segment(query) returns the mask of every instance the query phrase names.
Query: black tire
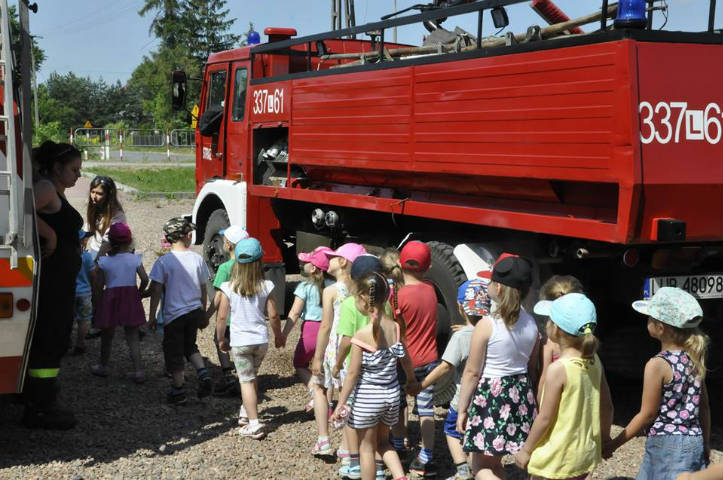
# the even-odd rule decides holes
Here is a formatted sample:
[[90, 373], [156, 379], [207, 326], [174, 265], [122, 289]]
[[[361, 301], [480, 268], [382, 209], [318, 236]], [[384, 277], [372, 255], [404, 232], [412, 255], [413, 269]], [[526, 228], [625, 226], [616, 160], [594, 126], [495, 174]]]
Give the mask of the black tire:
[[228, 260], [229, 256], [223, 247], [223, 239], [219, 232], [230, 225], [227, 213], [224, 209], [216, 209], [210, 215], [205, 228], [203, 244], [203, 256], [210, 271], [214, 276], [220, 264]]
[[451, 334], [451, 325], [464, 323], [457, 307], [457, 289], [467, 278], [462, 268], [453, 253], [453, 247], [445, 243], [434, 241], [427, 242], [431, 251], [432, 264], [426, 275], [427, 279], [433, 284], [438, 298], [437, 341], [437, 347], [440, 357], [444, 350]]

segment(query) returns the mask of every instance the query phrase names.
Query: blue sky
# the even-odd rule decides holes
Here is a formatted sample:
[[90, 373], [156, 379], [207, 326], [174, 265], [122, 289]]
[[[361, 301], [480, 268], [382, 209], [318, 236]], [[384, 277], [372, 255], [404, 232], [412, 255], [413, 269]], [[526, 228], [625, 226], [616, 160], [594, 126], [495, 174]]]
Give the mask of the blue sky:
[[[110, 82], [127, 80], [144, 55], [154, 50], [159, 42], [149, 34], [150, 16], [140, 17], [137, 13], [143, 4], [143, 0], [36, 0], [39, 5], [38, 14], [30, 14], [31, 33], [40, 37], [38, 41], [48, 57], [37, 78], [41, 83], [54, 71], [64, 74], [71, 71], [79, 75], [105, 79]], [[253, 20], [257, 31], [262, 32], [263, 28], [271, 26], [296, 28], [300, 36], [327, 31], [330, 25], [330, 0], [229, 0], [227, 6], [231, 11], [231, 17], [237, 19], [233, 29], [238, 32], [248, 31], [248, 22]], [[708, 0], [669, 0], [669, 19], [665, 30], [704, 30], [707, 26]], [[357, 24], [378, 21], [379, 17], [393, 10], [394, 0], [355, 0]], [[511, 31], [524, 32], [530, 24], [543, 24], [542, 19], [524, 3], [508, 7]], [[557, 4], [572, 18], [594, 12], [601, 5], [600, 0], [556, 0]], [[425, 31], [420, 24], [398, 29], [398, 41], [418, 45]], [[474, 33], [476, 22], [474, 17], [468, 15], [451, 18], [443, 26], [452, 29], [456, 24]], [[426, 0], [397, 0], [397, 10]], [[717, 3], [716, 28], [721, 28], [723, 1]], [[492, 34], [491, 21], [488, 14], [485, 18], [485, 34]], [[657, 12], [656, 28], [661, 25], [663, 17]]]

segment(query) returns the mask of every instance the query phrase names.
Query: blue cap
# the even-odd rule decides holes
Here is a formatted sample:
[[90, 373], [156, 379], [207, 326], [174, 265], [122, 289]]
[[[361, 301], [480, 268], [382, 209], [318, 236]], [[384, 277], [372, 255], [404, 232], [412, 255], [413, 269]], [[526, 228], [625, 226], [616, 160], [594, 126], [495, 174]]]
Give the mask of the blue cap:
[[478, 316], [482, 316], [489, 315], [490, 311], [491, 301], [487, 293], [489, 281], [489, 279], [474, 278], [464, 282], [458, 289], [458, 293], [457, 300], [467, 315]]
[[247, 239], [242, 239], [236, 244], [235, 251], [236, 261], [239, 263], [251, 263], [260, 260], [263, 256], [263, 251], [260, 242], [255, 238], [245, 238]]
[[78, 236], [79, 240], [82, 240], [93, 235], [92, 232], [81, 229], [78, 232]]
[[579, 293], [569, 293], [558, 298], [553, 301], [547, 300], [539, 301], [534, 307], [534, 313], [539, 315], [548, 316], [554, 324], [567, 333], [574, 336], [582, 336], [593, 331], [597, 323], [596, 316], [596, 310], [592, 301], [586, 295]]
[[364, 254], [357, 257], [352, 264], [350, 273], [352, 280], [359, 281], [371, 273], [383, 273], [383, 268], [378, 257], [370, 254]]

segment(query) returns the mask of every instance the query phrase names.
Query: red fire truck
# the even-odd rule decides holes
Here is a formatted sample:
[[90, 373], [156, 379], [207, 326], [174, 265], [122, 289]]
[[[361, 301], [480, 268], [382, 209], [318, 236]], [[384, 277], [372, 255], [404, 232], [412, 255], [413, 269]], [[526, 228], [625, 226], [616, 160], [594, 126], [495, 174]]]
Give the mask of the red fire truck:
[[[665, 285], [678, 285], [700, 298], [709, 320], [702, 325], [720, 342], [723, 310], [723, 50], [721, 30], [714, 30], [712, 12], [707, 32], [681, 32], [609, 28], [608, 15], [601, 14], [501, 38], [482, 36], [482, 16], [521, 0], [485, 0], [297, 39], [292, 28], [267, 28], [268, 43], [211, 54], [205, 67], [200, 103], [201, 117], [196, 136], [197, 197], [192, 216], [198, 227], [195, 240], [213, 267], [224, 258], [218, 231], [230, 223], [242, 225], [262, 242], [270, 277], [279, 282], [298, 267], [294, 253], [322, 244], [335, 245], [352, 239], [377, 248], [396, 246], [411, 238], [428, 241], [434, 257], [429, 275], [439, 297], [439, 336], [458, 320], [454, 294], [459, 283], [488, 267], [503, 250], [531, 257], [536, 265], [536, 287], [554, 272], [579, 276], [599, 308], [600, 330], [608, 362], [637, 373], [652, 344], [641, 342], [644, 324], [635, 320], [629, 303]], [[467, 13], [478, 14], [478, 36], [463, 34], [451, 43], [418, 47], [385, 43], [385, 33], [395, 26], [421, 23], [439, 27], [439, 19]], [[185, 75], [174, 72], [174, 104], [184, 104]], [[596, 32], [570, 35], [569, 29], [596, 18], [602, 24]], [[721, 357], [711, 359], [720, 381]], [[368, 33], [369, 41], [343, 37]]]

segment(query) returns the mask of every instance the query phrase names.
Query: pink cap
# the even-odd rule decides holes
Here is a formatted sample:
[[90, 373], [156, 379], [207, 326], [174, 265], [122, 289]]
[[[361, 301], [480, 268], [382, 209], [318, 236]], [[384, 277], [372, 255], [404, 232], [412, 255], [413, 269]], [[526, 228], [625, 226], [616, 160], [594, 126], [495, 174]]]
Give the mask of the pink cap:
[[329, 267], [329, 259], [326, 254], [334, 251], [330, 248], [325, 246], [320, 246], [315, 249], [309, 253], [302, 253], [298, 254], [298, 258], [300, 261], [310, 263], [316, 267], [323, 271], [327, 271]]
[[325, 252], [326, 256], [332, 257], [336, 256], [345, 258], [348, 261], [353, 263], [359, 256], [367, 253], [366, 249], [362, 245], [355, 243], [348, 243], [344, 244], [334, 251]]
[[131, 242], [132, 238], [132, 234], [129, 227], [126, 223], [122, 223], [118, 222], [120, 223], [115, 223], [110, 226], [108, 233], [109, 240], [112, 242], [121, 243], [127, 243]]

